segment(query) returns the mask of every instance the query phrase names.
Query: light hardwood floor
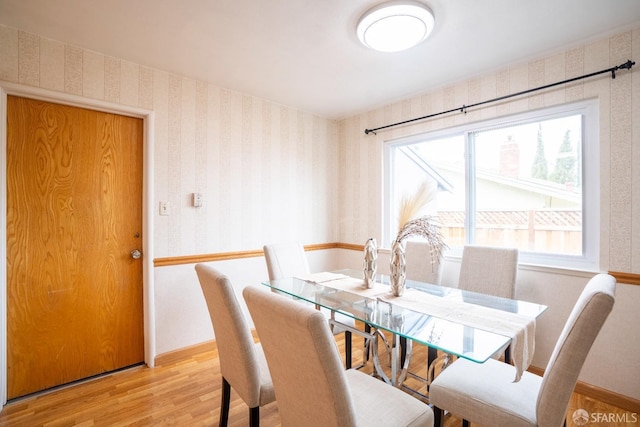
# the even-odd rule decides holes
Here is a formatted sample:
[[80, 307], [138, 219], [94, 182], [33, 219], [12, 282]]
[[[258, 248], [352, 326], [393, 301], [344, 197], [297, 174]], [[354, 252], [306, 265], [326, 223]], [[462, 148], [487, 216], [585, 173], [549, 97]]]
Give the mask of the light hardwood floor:
[[[157, 366], [152, 369], [141, 366], [8, 403], [0, 413], [0, 426], [52, 426], [214, 426], [218, 425], [221, 385], [219, 365], [215, 343], [211, 342], [161, 357]], [[631, 413], [574, 393], [568, 412], [567, 426], [574, 426], [570, 415], [578, 408], [593, 412], [621, 414], [628, 417]], [[229, 426], [248, 426], [248, 408], [232, 389]], [[261, 408], [261, 426], [280, 426], [276, 402]], [[426, 354], [423, 347], [414, 345], [414, 356], [411, 367], [424, 366]], [[361, 341], [354, 337], [354, 362], [362, 360]], [[445, 418], [446, 427], [462, 425], [460, 420], [448, 414]], [[629, 427], [636, 424], [620, 422], [588, 425]], [[339, 348], [343, 351], [343, 333], [337, 336]], [[413, 383], [416, 388], [420, 383]]]

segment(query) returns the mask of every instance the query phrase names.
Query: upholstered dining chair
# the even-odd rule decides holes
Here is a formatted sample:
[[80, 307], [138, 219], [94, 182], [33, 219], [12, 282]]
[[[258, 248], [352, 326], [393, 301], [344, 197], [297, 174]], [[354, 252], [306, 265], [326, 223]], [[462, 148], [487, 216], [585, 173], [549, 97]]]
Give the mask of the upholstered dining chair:
[[[269, 278], [269, 280], [277, 280], [283, 278], [308, 275], [310, 272], [308, 261], [303, 245], [298, 243], [280, 243], [276, 244], [270, 244], [263, 247]], [[345, 332], [345, 365], [347, 369], [351, 368], [352, 360], [352, 332], [335, 324], [332, 328], [334, 335]], [[354, 319], [338, 313], [334, 315], [335, 320], [344, 325], [351, 327], [355, 327], [355, 323]], [[321, 310], [328, 319], [331, 315], [331, 312], [323, 309]]]
[[542, 377], [525, 371], [519, 382], [514, 382], [515, 367], [490, 359], [482, 365], [459, 358], [438, 376], [431, 385], [429, 399], [435, 407], [436, 425], [441, 425], [443, 409], [470, 422], [488, 426], [561, 426], [565, 420], [567, 408], [581, 369], [593, 343], [613, 307], [616, 279], [608, 274], [598, 274], [587, 283], [569, 316], [561, 333]]
[[407, 241], [405, 248], [406, 272], [406, 278], [410, 280], [415, 280], [427, 283], [436, 284], [440, 284], [440, 279], [441, 267], [440, 260], [432, 260], [431, 252], [429, 243], [425, 241]]
[[[513, 299], [515, 295], [519, 250], [515, 248], [474, 245], [466, 245], [463, 249], [458, 288], [475, 292], [506, 298]], [[506, 346], [494, 355], [494, 359], [504, 354], [505, 363], [510, 363], [510, 347]]]
[[[414, 241], [408, 240], [405, 246], [406, 278], [410, 280], [414, 280], [427, 283], [436, 284], [440, 284], [441, 264], [439, 259], [433, 262], [429, 243], [425, 241]], [[433, 361], [437, 358], [437, 350], [431, 347], [427, 347], [427, 366], [430, 366]], [[406, 357], [406, 338], [400, 337], [401, 353], [401, 364], [404, 365], [404, 361]], [[424, 380], [410, 371], [409, 375], [415, 376], [420, 379]]]
[[249, 325], [245, 318], [232, 286], [228, 278], [215, 269], [204, 264], [197, 264], [195, 268], [209, 312], [216, 340], [222, 378], [222, 395], [219, 425], [226, 426], [228, 421], [231, 386], [250, 408], [250, 426], [259, 426], [259, 408], [275, 400], [275, 392], [262, 347], [254, 342]]
[[428, 405], [400, 390], [356, 369], [344, 370], [337, 346], [324, 315], [308, 305], [298, 304], [283, 296], [255, 286], [248, 286], [242, 291], [265, 352], [274, 383], [282, 426], [368, 426], [433, 426], [433, 413]]
[[466, 245], [463, 249], [458, 287], [462, 289], [512, 299], [515, 294], [518, 260], [518, 249], [514, 248], [483, 246], [477, 245]]
[[[463, 249], [458, 288], [464, 290], [513, 299], [515, 294], [518, 260], [518, 249], [514, 248], [498, 247], [475, 245], [466, 245]], [[439, 360], [443, 367], [447, 367], [452, 357], [443, 353], [439, 358], [437, 352], [433, 347], [428, 347], [427, 366], [428, 385], [435, 375], [435, 361]], [[497, 351], [493, 358], [499, 358], [503, 355], [506, 363], [510, 363], [510, 345], [506, 346]], [[407, 262], [407, 270], [410, 263]]]
[[310, 269], [307, 257], [303, 245], [298, 243], [279, 243], [277, 244], [268, 244], [263, 247], [268, 274], [270, 280], [274, 280], [301, 275], [306, 275], [310, 273]]

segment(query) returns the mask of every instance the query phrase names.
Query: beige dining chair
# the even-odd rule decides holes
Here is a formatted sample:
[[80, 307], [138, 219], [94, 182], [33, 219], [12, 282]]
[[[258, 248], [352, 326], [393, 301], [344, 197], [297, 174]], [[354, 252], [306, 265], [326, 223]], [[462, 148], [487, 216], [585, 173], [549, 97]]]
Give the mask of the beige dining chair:
[[587, 283], [569, 316], [561, 333], [542, 377], [525, 371], [519, 382], [514, 382], [515, 367], [492, 359], [480, 365], [460, 358], [442, 372], [432, 383], [430, 389], [430, 403], [435, 406], [436, 425], [441, 426], [443, 409], [470, 422], [488, 426], [561, 426], [564, 422], [568, 405], [582, 367], [592, 345], [613, 307], [616, 279], [608, 274], [598, 274]]
[[278, 244], [268, 244], [263, 247], [268, 274], [270, 280], [275, 280], [289, 277], [293, 277], [297, 275], [309, 275], [310, 269], [307, 257], [303, 245], [296, 243], [280, 243]]
[[250, 408], [250, 426], [259, 426], [259, 408], [275, 400], [275, 393], [268, 367], [261, 345], [254, 342], [249, 325], [245, 318], [231, 283], [227, 277], [215, 269], [204, 264], [197, 264], [195, 268], [208, 309], [215, 336], [218, 351], [222, 381], [222, 392], [219, 425], [226, 426], [228, 421], [231, 386]]
[[463, 249], [458, 286], [461, 289], [512, 299], [515, 295], [518, 261], [518, 249], [514, 248], [473, 245], [466, 245]]
[[[303, 245], [298, 243], [280, 243], [276, 244], [270, 244], [263, 247], [269, 280], [275, 280], [298, 276], [305, 276], [310, 274], [310, 270], [307, 257]], [[335, 335], [345, 332], [345, 365], [348, 370], [352, 365], [352, 332], [339, 326], [342, 324], [354, 328], [356, 323], [353, 318], [338, 313], [334, 315], [334, 320], [339, 323], [332, 326], [332, 330]], [[321, 309], [327, 319], [331, 317], [331, 312], [325, 309]]]
[[[475, 245], [466, 245], [463, 249], [458, 287], [460, 289], [512, 299], [515, 295], [518, 260], [518, 250], [514, 248], [498, 247]], [[434, 348], [428, 346], [427, 367], [427, 385], [431, 382], [436, 373], [436, 365], [441, 365], [443, 369], [451, 362], [452, 356], [445, 354], [438, 355]], [[506, 345], [495, 353], [494, 358], [499, 358], [504, 355], [504, 361], [510, 364], [510, 346]]]
[[406, 273], [406, 278], [410, 280], [414, 280], [427, 283], [436, 284], [440, 284], [441, 263], [439, 259], [433, 260], [429, 243], [425, 241], [407, 241], [405, 247]]
[[255, 286], [248, 286], [242, 291], [264, 349], [272, 376], [278, 401], [278, 409], [282, 426], [303, 426], [307, 427], [344, 426], [390, 427], [395, 426], [433, 426], [433, 413], [428, 405], [400, 390], [356, 369], [345, 370], [342, 365], [338, 348], [323, 314], [307, 305], [298, 304], [286, 297]]
[[[515, 296], [519, 252], [517, 248], [485, 246], [477, 245], [466, 245], [463, 249], [458, 288], [475, 292], [511, 299]], [[506, 363], [510, 363], [510, 346], [507, 345], [495, 354], [493, 358], [498, 358], [503, 355]]]
[[[433, 284], [440, 284], [441, 264], [440, 259], [433, 260], [429, 243], [425, 241], [414, 241], [408, 240], [405, 245], [406, 279]], [[432, 347], [427, 347], [427, 366], [430, 366], [433, 361], [437, 359], [437, 350]], [[406, 349], [407, 347], [406, 338], [400, 337], [401, 355], [401, 365], [404, 365], [406, 357]], [[409, 370], [408, 374], [425, 382], [426, 379], [410, 371]]]

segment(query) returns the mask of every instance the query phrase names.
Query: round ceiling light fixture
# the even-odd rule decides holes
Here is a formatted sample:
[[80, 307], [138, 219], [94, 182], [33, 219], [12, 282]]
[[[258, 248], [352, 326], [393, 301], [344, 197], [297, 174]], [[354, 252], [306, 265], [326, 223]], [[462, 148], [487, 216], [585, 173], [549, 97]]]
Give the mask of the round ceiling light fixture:
[[364, 45], [372, 49], [383, 52], [396, 52], [408, 49], [424, 41], [434, 28], [434, 15], [426, 5], [416, 1], [407, 0], [405, 1], [392, 1], [383, 3], [367, 11], [360, 19], [357, 25], [357, 36]]

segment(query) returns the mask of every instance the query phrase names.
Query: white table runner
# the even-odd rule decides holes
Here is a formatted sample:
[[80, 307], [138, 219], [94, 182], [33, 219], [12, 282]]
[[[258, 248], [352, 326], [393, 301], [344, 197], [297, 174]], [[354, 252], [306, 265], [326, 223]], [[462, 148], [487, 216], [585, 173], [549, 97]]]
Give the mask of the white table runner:
[[532, 360], [535, 348], [535, 318], [527, 316], [436, 296], [409, 287], [401, 297], [396, 297], [391, 294], [387, 285], [376, 283], [373, 288], [367, 288], [364, 283], [364, 279], [358, 279], [334, 273], [316, 273], [301, 279], [321, 284], [325, 286], [371, 298], [377, 298], [405, 308], [487, 331], [511, 337], [511, 349], [512, 359], [516, 369], [516, 376], [514, 382], [519, 381], [523, 372], [528, 368]]

